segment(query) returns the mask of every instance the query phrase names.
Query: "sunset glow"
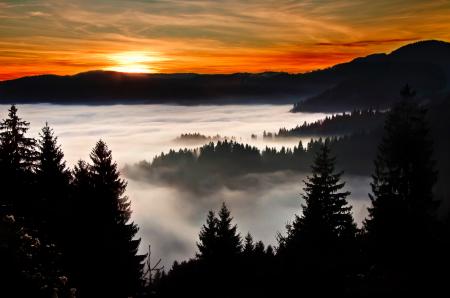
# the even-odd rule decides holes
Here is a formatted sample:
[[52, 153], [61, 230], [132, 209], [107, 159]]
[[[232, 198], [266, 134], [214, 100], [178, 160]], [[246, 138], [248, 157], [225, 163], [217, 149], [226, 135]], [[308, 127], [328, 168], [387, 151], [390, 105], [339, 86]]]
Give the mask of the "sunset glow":
[[150, 65], [148, 65], [152, 62], [157, 62], [165, 60], [161, 57], [155, 56], [157, 55], [153, 53], [143, 52], [124, 52], [110, 55], [110, 59], [115, 65], [104, 68], [104, 70], [108, 70], [121, 72], [136, 73], [153, 73], [158, 71]]
[[153, 72], [172, 73], [183, 72], [216, 73], [282, 71], [297, 73], [326, 67], [376, 52], [389, 52], [405, 44], [424, 39], [450, 40], [450, 1], [362, 1], [241, 1], [233, 0], [224, 2], [216, 1], [70, 1], [66, 0], [34, 1], [0, 1], [0, 81], [24, 76], [50, 73], [64, 75], [99, 69], [133, 72]]

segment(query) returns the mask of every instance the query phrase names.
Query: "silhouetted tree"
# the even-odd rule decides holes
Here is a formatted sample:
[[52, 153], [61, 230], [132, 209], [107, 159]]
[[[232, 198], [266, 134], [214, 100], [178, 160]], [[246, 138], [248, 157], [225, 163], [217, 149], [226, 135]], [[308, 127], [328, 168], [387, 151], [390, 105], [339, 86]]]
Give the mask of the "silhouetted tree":
[[403, 99], [393, 107], [387, 116], [383, 138], [378, 150], [373, 177], [371, 199], [372, 205], [369, 209], [369, 218], [365, 221], [364, 226], [367, 237], [370, 257], [374, 269], [371, 273], [375, 276], [382, 276], [386, 283], [376, 285], [393, 291], [410, 289], [411, 278], [424, 277], [423, 271], [431, 261], [433, 238], [434, 213], [437, 207], [437, 203], [433, 198], [432, 188], [436, 181], [437, 174], [434, 168], [435, 164], [432, 158], [433, 148], [426, 119], [426, 110], [413, 101], [414, 92], [407, 85], [401, 92]]
[[228, 258], [237, 256], [241, 252], [242, 246], [241, 242], [241, 238], [237, 230], [237, 226], [232, 224], [233, 219], [230, 214], [230, 212], [224, 202], [218, 214], [217, 233], [217, 248], [219, 252], [219, 256], [223, 258]]
[[128, 297], [134, 295], [141, 285], [141, 280], [145, 256], [137, 254], [140, 239], [134, 239], [138, 229], [137, 225], [130, 221], [131, 212], [129, 199], [124, 194], [126, 187], [126, 182], [120, 178], [116, 163], [112, 161], [112, 155], [106, 144], [101, 140], [99, 140], [90, 155], [92, 162], [90, 169], [90, 174], [93, 184], [94, 198], [93, 207], [96, 212], [97, 220], [96, 225], [99, 243], [98, 248], [103, 256], [97, 262], [99, 266], [99, 276], [104, 282], [98, 281], [98, 285], [104, 295], [106, 291], [110, 297]]
[[33, 196], [27, 195], [32, 193], [33, 174], [34, 164], [36, 159], [35, 148], [35, 139], [26, 137], [26, 134], [29, 128], [29, 123], [21, 119], [17, 114], [17, 108], [13, 105], [9, 108], [8, 117], [0, 122], [0, 179], [2, 194], [0, 201], [0, 205], [2, 205], [6, 208], [13, 209], [16, 215], [22, 216], [26, 215], [30, 219], [34, 209]]
[[260, 258], [264, 256], [265, 254], [265, 246], [263, 242], [261, 241], [257, 241], [254, 248], [254, 254], [255, 256]]
[[248, 257], [253, 255], [253, 254], [255, 247], [253, 240], [253, 238], [250, 233], [247, 233], [246, 237], [244, 239], [244, 243], [243, 252], [244, 256]]
[[75, 282], [79, 284], [81, 297], [94, 297], [98, 296], [119, 297], [127, 297], [135, 295], [142, 285], [143, 262], [146, 256], [137, 254], [140, 239], [134, 239], [139, 228], [130, 219], [130, 202], [124, 194], [126, 187], [126, 182], [120, 178], [116, 163], [112, 159], [111, 153], [104, 141], [99, 140], [90, 155], [93, 164], [90, 165], [82, 161], [78, 162], [74, 169], [73, 194], [71, 205], [74, 215], [71, 229], [74, 237], [73, 247], [71, 251], [72, 267], [75, 274]]
[[[305, 279], [305, 292], [316, 291], [317, 294], [329, 291], [338, 294], [344, 290], [342, 280], [345, 275], [351, 272], [354, 263], [351, 259], [351, 253], [354, 249], [357, 228], [353, 220], [351, 209], [346, 199], [350, 192], [341, 190], [346, 184], [340, 181], [342, 173], [335, 173], [334, 166], [335, 158], [331, 157], [328, 145], [324, 143], [317, 154], [312, 169], [312, 175], [307, 177], [302, 197], [306, 203], [302, 206], [303, 212], [302, 216], [296, 216], [292, 225], [288, 227], [288, 235], [280, 242], [280, 250], [285, 256], [287, 262], [293, 262], [299, 268], [293, 268], [294, 273], [300, 273]], [[316, 288], [319, 284], [322, 287]]]
[[205, 225], [203, 225], [199, 235], [200, 242], [197, 244], [199, 251], [197, 257], [201, 259], [214, 259], [214, 261], [226, 260], [237, 256], [240, 254], [242, 247], [240, 235], [237, 231], [237, 226], [232, 224], [232, 218], [228, 209], [224, 202], [216, 218], [214, 211], [209, 211]]
[[91, 175], [89, 166], [85, 161], [79, 160], [75, 166], [73, 171], [72, 192], [69, 202], [69, 207], [71, 211], [68, 217], [68, 232], [70, 235], [66, 250], [70, 271], [72, 273], [71, 278], [78, 289], [80, 297], [88, 296], [92, 295], [91, 291], [95, 286], [98, 276], [101, 276], [97, 269], [99, 255], [93, 251], [98, 249], [99, 244], [100, 231], [97, 225], [97, 216], [96, 211], [93, 207], [95, 200]]
[[54, 136], [53, 131], [47, 124], [42, 129], [38, 143], [37, 161], [36, 165], [37, 201], [37, 208], [36, 212], [40, 220], [41, 227], [44, 233], [48, 233], [53, 240], [60, 244], [64, 244], [64, 240], [67, 236], [67, 225], [68, 213], [71, 212], [68, 204], [70, 188], [71, 173], [67, 168], [64, 159], [64, 155], [60, 147], [57, 143], [57, 137]]
[[200, 253], [197, 253], [197, 257], [203, 259], [210, 259], [217, 255], [217, 226], [218, 222], [214, 212], [212, 210], [208, 212], [206, 223], [203, 225], [199, 235], [200, 242], [196, 243]]
[[20, 298], [23, 297], [55, 297], [54, 295], [61, 297], [69, 297], [68, 279], [60, 263], [60, 254], [55, 245], [41, 239], [31, 230], [24, 226], [11, 214], [3, 216], [0, 215], [0, 293], [2, 297]]

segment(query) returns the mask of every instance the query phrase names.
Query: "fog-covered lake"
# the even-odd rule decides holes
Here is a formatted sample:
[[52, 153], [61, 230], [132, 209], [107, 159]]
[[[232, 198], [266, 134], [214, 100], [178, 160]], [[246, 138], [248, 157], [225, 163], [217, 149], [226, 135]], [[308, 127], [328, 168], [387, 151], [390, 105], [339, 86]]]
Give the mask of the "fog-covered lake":
[[[267, 145], [272, 147], [295, 146], [299, 141], [287, 140], [277, 143], [262, 139], [263, 130], [273, 132], [282, 127], [291, 128], [304, 122], [309, 122], [324, 118], [325, 114], [315, 113], [309, 114], [289, 113], [290, 105], [236, 105], [214, 106], [138, 105], [120, 105], [98, 106], [38, 104], [34, 105], [18, 105], [19, 116], [31, 123], [30, 135], [36, 137], [46, 121], [54, 129], [70, 167], [79, 159], [87, 159], [90, 151], [99, 138], [107, 142], [120, 168], [128, 164], [132, 164], [144, 159], [151, 160], [156, 154], [183, 147], [198, 147], [199, 145], [185, 145], [173, 142], [180, 134], [197, 132], [209, 136], [217, 135], [235, 137], [237, 141], [254, 145], [262, 149]], [[198, 232], [203, 223], [208, 209], [219, 207], [222, 201], [226, 201], [230, 208], [240, 231], [244, 234], [250, 231], [256, 239], [272, 244], [276, 243], [275, 236], [278, 231], [283, 232], [286, 224], [300, 209], [299, 195], [301, 191], [303, 175], [290, 173], [274, 173], [270, 174], [259, 174], [255, 181], [259, 181], [258, 187], [249, 185], [248, 189], [240, 190], [220, 189], [201, 198], [180, 188], [129, 180], [127, 194], [132, 201], [133, 219], [139, 224], [143, 250], [149, 242], [152, 246], [152, 256], [163, 258], [163, 263], [168, 265], [176, 259], [181, 260], [194, 256]], [[366, 214], [367, 196], [369, 181], [368, 177], [345, 177], [352, 192], [351, 202], [354, 207], [354, 216], [359, 223]], [[9, 106], [0, 105], [0, 117], [5, 118]], [[251, 138], [251, 134], [259, 135], [256, 140]]]

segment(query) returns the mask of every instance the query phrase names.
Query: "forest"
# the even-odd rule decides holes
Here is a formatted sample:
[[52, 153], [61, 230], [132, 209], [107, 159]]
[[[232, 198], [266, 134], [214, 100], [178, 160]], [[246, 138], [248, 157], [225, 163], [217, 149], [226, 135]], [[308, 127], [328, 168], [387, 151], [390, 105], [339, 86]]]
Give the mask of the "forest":
[[211, 142], [215, 142], [225, 140], [235, 140], [235, 137], [231, 137], [221, 136], [219, 134], [212, 136], [207, 136], [203, 134], [197, 133], [182, 133], [181, 135], [177, 137], [174, 141], [178, 143], [194, 144], [203, 143], [207, 141]]
[[[259, 173], [271, 173], [279, 171], [308, 172], [316, 154], [325, 143], [340, 157], [336, 164], [339, 169], [345, 169], [348, 174], [369, 175], [373, 165], [369, 157], [376, 157], [376, 147], [372, 146], [372, 138], [379, 137], [372, 134], [361, 133], [350, 136], [320, 138], [309, 142], [304, 147], [302, 142], [292, 148], [282, 147], [278, 150], [267, 146], [262, 150], [250, 145], [228, 140], [220, 141], [215, 143], [211, 142], [195, 149], [188, 149], [170, 150], [157, 156], [150, 162], [145, 160], [133, 165], [127, 165], [123, 170], [126, 176], [135, 180], [154, 181], [170, 185], [179, 185], [188, 190], [200, 191], [205, 183], [212, 189], [216, 186], [223, 185], [232, 189], [238, 188], [243, 175]], [[356, 146], [360, 149], [361, 155], [351, 154]]]
[[[199, 232], [197, 243], [197, 253], [188, 260], [177, 262], [165, 270], [137, 251], [141, 242], [137, 235], [139, 228], [131, 219], [130, 199], [126, 195], [127, 182], [123, 179], [106, 143], [100, 139], [91, 151], [89, 161], [79, 161], [73, 169], [67, 166], [56, 136], [48, 124], [43, 127], [38, 139], [28, 138], [29, 123], [19, 117], [17, 108], [12, 104], [6, 118], [0, 122], [0, 277], [2, 297], [272, 297], [295, 296], [314, 297], [329, 296], [364, 297], [420, 295], [432, 296], [445, 290], [450, 262], [450, 217], [435, 189], [443, 160], [436, 158], [433, 131], [435, 125], [428, 123], [427, 108], [413, 100], [413, 92], [408, 87], [402, 91], [403, 97], [385, 114], [383, 127], [369, 133], [361, 132], [350, 136], [312, 141], [305, 147], [301, 143], [292, 150], [267, 148], [261, 152], [254, 147], [227, 140], [208, 144], [196, 150], [171, 151], [155, 158], [151, 163], [143, 162], [136, 168], [162, 179], [178, 179], [190, 184], [214, 174], [220, 177], [237, 176], [242, 173], [281, 170], [301, 170], [310, 173], [304, 181], [299, 181], [299, 210], [294, 220], [286, 225], [285, 231], [277, 235], [278, 242], [276, 246], [267, 245], [240, 231], [225, 203], [217, 210], [209, 211]], [[372, 174], [369, 214], [360, 228], [355, 224], [342, 173], [346, 170]], [[354, 159], [356, 155], [365, 157], [364, 162]], [[353, 164], [341, 161], [352, 157]]]
[[[312, 139], [305, 145], [301, 142], [292, 148], [282, 147], [278, 149], [267, 146], [262, 150], [250, 145], [241, 143], [235, 140], [226, 140], [211, 142], [195, 149], [188, 149], [170, 150], [157, 156], [151, 161], [142, 161], [136, 164], [125, 166], [124, 171], [128, 177], [138, 180], [156, 181], [169, 185], [181, 185], [186, 189], [196, 191], [202, 190], [205, 183], [211, 187], [222, 185], [232, 189], [239, 188], [240, 182], [244, 183], [243, 175], [255, 173], [270, 173], [278, 171], [308, 172], [316, 154], [323, 144], [327, 143], [333, 153], [337, 158], [335, 164], [337, 169], [351, 175], [370, 176], [375, 169], [373, 162], [377, 155], [377, 149], [383, 137], [386, 116], [388, 112], [369, 109], [339, 114], [327, 117], [323, 120], [299, 126], [289, 130], [281, 128], [278, 133], [264, 133], [262, 138], [276, 141], [278, 137], [295, 137], [315, 135], [324, 137]], [[450, 121], [446, 115], [450, 112], [450, 98], [445, 98], [432, 104], [420, 105], [427, 109], [425, 118], [429, 127], [430, 138], [433, 142], [432, 160], [437, 160], [436, 167], [439, 174], [434, 190], [435, 195], [443, 202], [443, 209], [450, 208], [450, 200], [447, 196], [450, 192], [450, 187], [447, 182], [450, 178], [450, 162], [449, 158], [450, 146], [450, 139], [445, 137], [450, 129]]]
[[362, 110], [355, 110], [349, 113], [345, 113], [328, 116], [321, 120], [311, 123], [305, 123], [292, 129], [280, 128], [278, 132], [273, 136], [278, 137], [286, 137], [309, 136], [319, 135], [324, 136], [347, 135], [359, 132], [369, 132], [381, 126], [384, 122], [385, 112], [374, 109], [366, 109]]

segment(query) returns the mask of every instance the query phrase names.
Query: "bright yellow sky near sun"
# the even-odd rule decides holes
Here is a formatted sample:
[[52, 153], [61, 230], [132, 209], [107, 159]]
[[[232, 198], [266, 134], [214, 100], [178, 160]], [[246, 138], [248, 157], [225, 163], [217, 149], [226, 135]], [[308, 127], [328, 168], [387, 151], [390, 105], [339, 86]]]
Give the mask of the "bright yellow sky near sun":
[[202, 1], [198, 0], [142, 1], [94, 0], [0, 1], [0, 80], [11, 79], [23, 76], [50, 73], [63, 75], [98, 69], [128, 72], [163, 73], [183, 72], [216, 73], [283, 71], [295, 73], [322, 68], [375, 52], [388, 52], [402, 45], [422, 39], [433, 39], [450, 40], [450, 1], [388, 0], [371, 1], [355, 0], [333, 1], [320, 0], [294, 1], [281, 0], [275, 1]]

